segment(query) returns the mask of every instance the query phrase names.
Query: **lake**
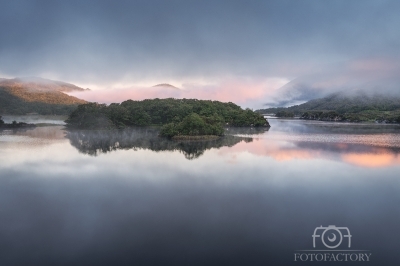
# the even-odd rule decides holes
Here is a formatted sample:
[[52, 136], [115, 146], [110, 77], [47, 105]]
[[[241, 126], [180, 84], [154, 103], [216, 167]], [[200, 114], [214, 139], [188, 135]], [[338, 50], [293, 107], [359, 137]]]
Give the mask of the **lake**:
[[271, 129], [267, 130], [245, 129], [229, 129], [223, 139], [201, 142], [175, 142], [159, 138], [155, 128], [141, 128], [116, 131], [63, 131], [63, 125], [40, 127], [30, 130], [0, 131], [0, 265], [308, 265], [320, 260], [323, 265], [351, 264], [382, 265], [400, 265], [398, 247], [400, 240], [400, 126], [380, 124], [352, 124], [270, 118]]

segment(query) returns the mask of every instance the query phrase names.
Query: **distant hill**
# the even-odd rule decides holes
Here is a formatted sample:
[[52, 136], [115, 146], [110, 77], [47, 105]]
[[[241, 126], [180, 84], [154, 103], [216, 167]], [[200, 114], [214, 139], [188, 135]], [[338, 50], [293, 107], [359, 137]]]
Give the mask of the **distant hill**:
[[179, 90], [180, 89], [170, 84], [165, 83], [161, 83], [161, 84], [154, 85], [153, 87], [164, 87], [168, 88], [177, 89]]
[[374, 121], [397, 122], [398, 118], [400, 123], [400, 96], [387, 95], [358, 92], [349, 92], [351, 93], [342, 92], [338, 93], [334, 93], [322, 98], [314, 99], [302, 104], [289, 107], [284, 107], [270, 108], [257, 110], [257, 112], [265, 114], [280, 114], [291, 113], [302, 118], [307, 119], [345, 121]]
[[78, 104], [86, 103], [86, 101], [77, 98], [66, 94], [63, 92], [84, 91], [84, 89], [68, 83], [33, 77], [30, 78], [0, 79], [0, 114], [25, 114], [29, 113], [48, 114], [68, 114], [75, 109]]

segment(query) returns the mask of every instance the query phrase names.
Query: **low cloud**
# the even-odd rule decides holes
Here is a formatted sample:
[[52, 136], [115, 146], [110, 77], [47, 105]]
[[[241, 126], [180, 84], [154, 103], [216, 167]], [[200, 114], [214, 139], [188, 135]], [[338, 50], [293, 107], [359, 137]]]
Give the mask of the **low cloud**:
[[69, 93], [69, 94], [85, 100], [93, 102], [106, 103], [121, 102], [129, 99], [136, 100], [141, 100], [155, 98], [193, 98], [205, 100], [216, 100], [224, 102], [233, 102], [243, 107], [256, 108], [263, 105], [261, 104], [272, 96], [277, 89], [289, 81], [281, 78], [258, 79], [236, 78], [224, 81], [214, 84], [207, 85], [191, 84], [183, 84], [182, 88], [178, 89], [167, 87], [140, 87], [118, 88], [78, 92]]
[[325, 96], [332, 93], [339, 92], [344, 92], [350, 95], [355, 95], [361, 92], [369, 94], [379, 93], [388, 95], [400, 95], [399, 89], [400, 79], [398, 75], [400, 72], [400, 62], [395, 58], [376, 57], [368, 58], [356, 59], [320, 67], [319, 69], [313, 70], [310, 74], [299, 77], [286, 84], [282, 87], [275, 91], [265, 103], [266, 106], [274, 107], [277, 106], [288, 106], [305, 102], [309, 100]]
[[209, 100], [217, 100], [225, 102], [234, 102], [244, 107], [257, 108], [287, 106], [303, 103], [312, 99], [323, 97], [335, 92], [344, 92], [354, 96], [361, 92], [369, 94], [379, 93], [400, 96], [399, 84], [400, 62], [396, 57], [364, 57], [337, 63], [324, 65], [308, 70], [309, 74], [291, 80], [283, 78], [241, 77], [229, 78], [210, 84], [184, 83], [179, 90], [163, 87], [133, 86], [135, 87], [122, 86], [86, 92], [75, 92], [74, 96], [90, 101], [104, 103], [121, 102], [128, 99], [139, 100], [151, 98], [193, 98]]

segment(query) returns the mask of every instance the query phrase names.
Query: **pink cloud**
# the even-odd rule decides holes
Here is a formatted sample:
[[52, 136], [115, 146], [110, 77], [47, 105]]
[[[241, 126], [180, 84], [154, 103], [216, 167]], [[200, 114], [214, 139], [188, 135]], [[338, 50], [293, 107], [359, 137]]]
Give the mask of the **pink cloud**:
[[106, 103], [121, 102], [130, 99], [135, 100], [139, 100], [155, 98], [193, 98], [207, 100], [216, 100], [226, 102], [233, 102], [246, 107], [257, 107], [261, 106], [264, 100], [272, 95], [276, 89], [285, 84], [287, 80], [275, 78], [257, 80], [253, 79], [249, 80], [245, 79], [233, 79], [221, 82], [215, 85], [184, 84], [182, 89], [177, 89], [166, 87], [136, 87], [98, 90], [68, 93], [70, 95], [93, 102]]

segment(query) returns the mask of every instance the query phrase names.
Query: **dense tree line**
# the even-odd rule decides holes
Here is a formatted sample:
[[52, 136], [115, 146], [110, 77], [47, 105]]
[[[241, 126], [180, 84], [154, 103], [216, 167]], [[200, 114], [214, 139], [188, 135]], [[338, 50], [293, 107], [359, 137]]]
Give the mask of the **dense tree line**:
[[356, 113], [346, 113], [342, 114], [335, 111], [308, 111], [303, 113], [300, 117], [302, 119], [313, 120], [330, 121], [353, 122], [363, 122], [372, 121], [390, 123], [400, 123], [400, 111], [385, 111], [368, 110]]
[[12, 121], [12, 123], [6, 123], [2, 120], [2, 116], [0, 116], [0, 130], [5, 129], [12, 129], [25, 128], [29, 128], [36, 127], [36, 125], [32, 124], [30, 124], [22, 122]]
[[277, 112], [276, 112], [275, 116], [278, 117], [294, 117], [294, 113], [290, 111], [281, 110]]
[[269, 124], [263, 116], [249, 109], [243, 109], [239, 106], [233, 103], [224, 103], [217, 101], [190, 99], [159, 99], [157, 98], [140, 101], [129, 100], [121, 103], [122, 104], [114, 103], [108, 106], [104, 104], [91, 103], [80, 105], [69, 117], [66, 121], [67, 127], [87, 129], [94, 128], [123, 128], [129, 126], [165, 125], [163, 129], [164, 135], [170, 137], [177, 134], [184, 135], [221, 135], [223, 132], [223, 126], [235, 126], [239, 127], [248, 126], [269, 126]]

